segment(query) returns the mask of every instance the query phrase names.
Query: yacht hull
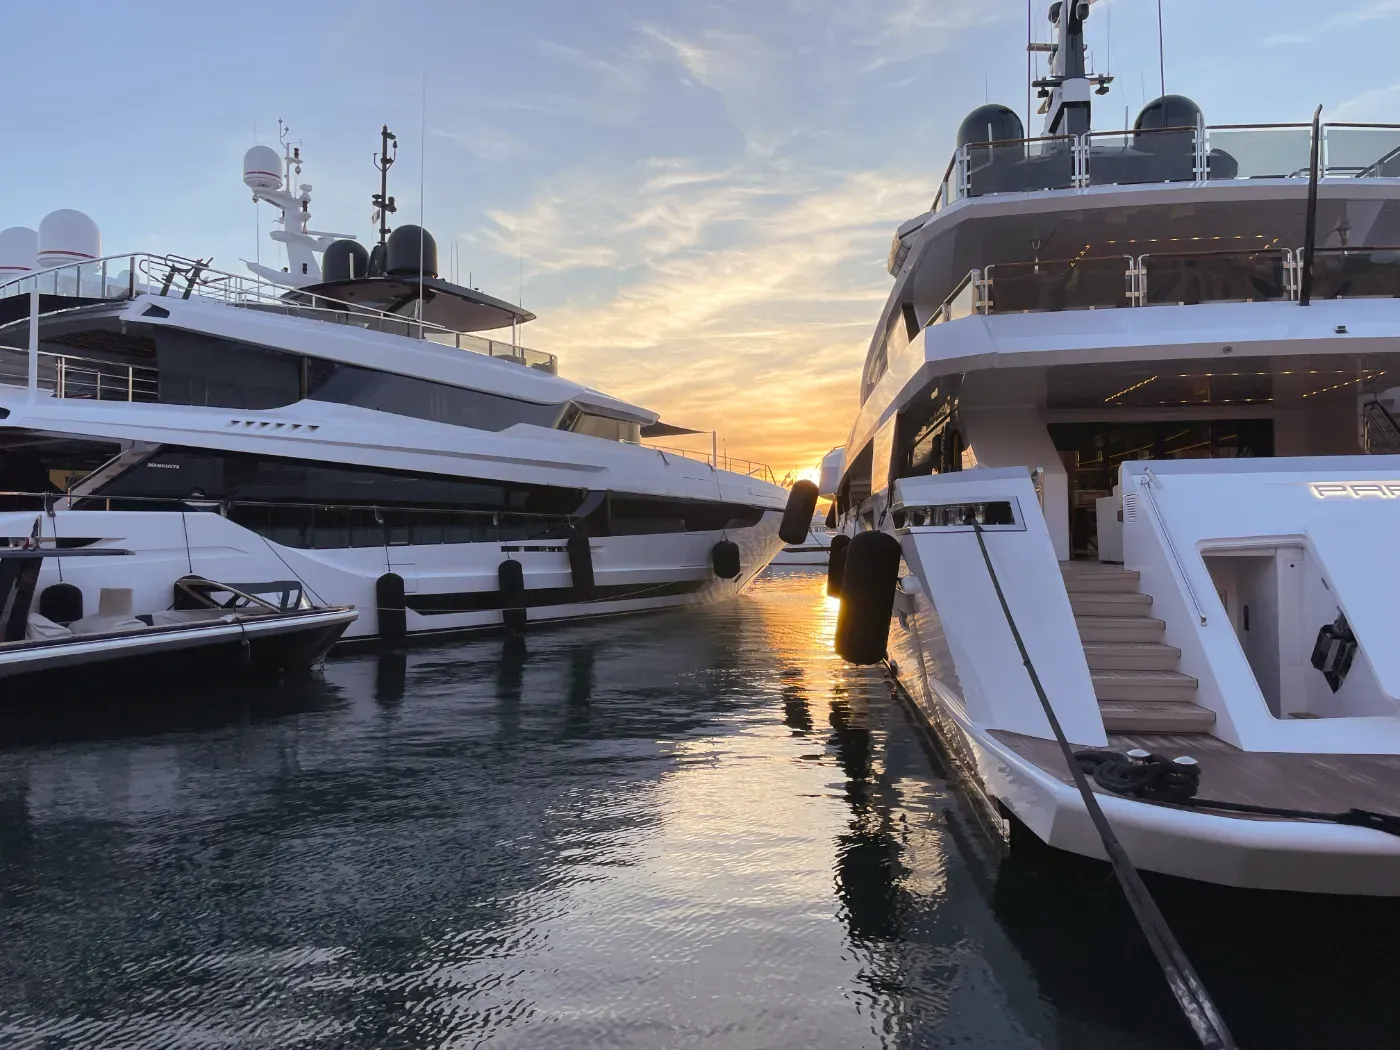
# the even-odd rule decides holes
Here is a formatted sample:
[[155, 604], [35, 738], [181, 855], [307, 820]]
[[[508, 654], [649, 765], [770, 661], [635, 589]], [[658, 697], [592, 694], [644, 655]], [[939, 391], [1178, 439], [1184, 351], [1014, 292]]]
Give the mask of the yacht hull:
[[[85, 546], [108, 546], [131, 551], [131, 556], [64, 565], [62, 580], [82, 589], [87, 608], [95, 608], [102, 587], [133, 588], [138, 607], [165, 608], [176, 580], [192, 573], [267, 595], [298, 587], [315, 604], [356, 607], [360, 614], [340, 642], [369, 641], [379, 638], [376, 582], [388, 572], [404, 579], [406, 627], [409, 639], [497, 628], [503, 624], [498, 568], [507, 559], [522, 563], [528, 623], [551, 622], [727, 601], [743, 592], [783, 545], [777, 535], [781, 512], [766, 511], [753, 527], [710, 532], [683, 532], [592, 538], [594, 588], [587, 598], [574, 589], [565, 540], [530, 540], [447, 544], [308, 549], [283, 546], [212, 512], [56, 511], [43, 531]], [[726, 537], [740, 547], [741, 574], [733, 581], [717, 578], [711, 560], [713, 546]], [[0, 514], [0, 534], [17, 537], [31, 533], [35, 512]], [[61, 581], [58, 567], [44, 566], [37, 590]]]

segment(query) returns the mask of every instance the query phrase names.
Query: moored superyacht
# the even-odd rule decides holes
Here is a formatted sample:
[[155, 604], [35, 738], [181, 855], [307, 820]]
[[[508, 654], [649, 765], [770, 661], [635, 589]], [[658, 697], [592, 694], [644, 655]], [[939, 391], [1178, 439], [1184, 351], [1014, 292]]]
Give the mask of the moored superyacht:
[[[356, 606], [361, 614], [345, 637], [385, 639], [660, 608], [725, 599], [740, 593], [781, 547], [777, 530], [787, 494], [756, 468], [749, 475], [643, 446], [645, 436], [678, 432], [649, 411], [559, 377], [554, 356], [520, 346], [517, 333], [532, 313], [439, 276], [433, 238], [416, 225], [387, 226], [394, 204], [386, 189], [394, 137], [384, 129], [377, 242], [369, 252], [353, 238], [310, 230], [310, 186], [296, 184], [303, 167], [299, 148], [254, 147], [245, 155], [244, 184], [282, 214], [271, 235], [285, 253], [285, 270], [250, 262], [251, 277], [215, 270], [207, 261], [140, 253], [104, 257], [95, 223], [77, 211], [54, 212], [34, 231], [16, 227], [0, 232], [0, 533], [57, 547], [112, 546], [132, 552], [126, 558], [52, 559], [40, 582], [39, 613], [49, 584], [76, 584], [91, 609], [102, 587], [133, 588], [138, 605], [163, 608], [181, 576], [201, 576], [285, 600]], [[509, 327], [510, 342], [476, 334]]]
[[1400, 428], [1391, 414], [1400, 349], [1400, 126], [1325, 124], [1211, 127], [1191, 100], [1168, 94], [1148, 104], [1128, 131], [1095, 131], [1090, 99], [1112, 79], [1086, 72], [1084, 34], [1090, 3], [1051, 5], [1055, 38], [1041, 91], [1044, 134], [1029, 139], [1011, 109], [985, 105], [966, 118], [933, 208], [899, 227], [888, 262], [895, 284], [871, 342], [840, 478], [824, 485], [849, 544], [838, 647], [862, 663], [888, 654], [900, 680], [945, 738], [1010, 834], [1094, 857], [1106, 854], [1091, 813], [1094, 798], [1137, 867], [1236, 887], [1400, 895], [1400, 647], [1393, 604], [1400, 587]]

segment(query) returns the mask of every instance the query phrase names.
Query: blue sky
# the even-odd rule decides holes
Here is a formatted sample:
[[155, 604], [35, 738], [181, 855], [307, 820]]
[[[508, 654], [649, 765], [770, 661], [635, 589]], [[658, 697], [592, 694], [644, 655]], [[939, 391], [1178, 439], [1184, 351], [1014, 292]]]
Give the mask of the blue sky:
[[[6, 37], [49, 45], [7, 49], [4, 106], [9, 153], [0, 225], [34, 225], [53, 207], [80, 207], [100, 223], [106, 251], [155, 250], [207, 256], [227, 270], [254, 256], [255, 211], [240, 181], [242, 152], [256, 140], [273, 144], [279, 116], [304, 144], [316, 227], [371, 236], [368, 200], [378, 181], [370, 162], [384, 121], [400, 136], [392, 187], [405, 221], [417, 221], [420, 198], [446, 267], [455, 240], [464, 276], [486, 291], [522, 302], [541, 317], [522, 331], [525, 343], [559, 353], [564, 374], [660, 410], [672, 421], [719, 430], [731, 453], [769, 460], [780, 470], [808, 465], [846, 436], [869, 332], [891, 284], [882, 267], [895, 224], [929, 206], [963, 114], [988, 98], [1025, 110], [1026, 0], [687, 0], [582, 0], [321, 2], [261, 6], [76, 0], [63, 4], [10, 4]], [[1330, 120], [1400, 121], [1400, 73], [1393, 64], [1400, 0], [1164, 0], [1167, 88], [1196, 98], [1211, 124], [1305, 121], [1319, 102]], [[1158, 92], [1155, 0], [1099, 0], [1089, 24], [1094, 65], [1119, 77], [1094, 123], [1111, 130]], [[1033, 32], [1047, 40], [1046, 0], [1033, 0]]]

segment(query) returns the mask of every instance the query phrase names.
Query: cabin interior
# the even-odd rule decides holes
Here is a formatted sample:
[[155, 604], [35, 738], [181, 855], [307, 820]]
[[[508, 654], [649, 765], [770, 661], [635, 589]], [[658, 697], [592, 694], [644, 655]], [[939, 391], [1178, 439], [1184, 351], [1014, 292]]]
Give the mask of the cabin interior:
[[[1038, 473], [1045, 515], [1059, 560], [1122, 561], [1118, 490], [1120, 467], [1128, 461], [1350, 455], [1400, 452], [1400, 431], [1392, 415], [1400, 389], [1394, 389], [1400, 355], [1324, 355], [1211, 360], [1187, 359], [1059, 365], [1049, 367], [989, 370], [939, 378], [907, 403], [896, 423], [888, 476], [897, 478], [983, 467], [1025, 467]], [[851, 463], [841, 508], [858, 506], [870, 491], [874, 464], [886, 462], [876, 440]]]

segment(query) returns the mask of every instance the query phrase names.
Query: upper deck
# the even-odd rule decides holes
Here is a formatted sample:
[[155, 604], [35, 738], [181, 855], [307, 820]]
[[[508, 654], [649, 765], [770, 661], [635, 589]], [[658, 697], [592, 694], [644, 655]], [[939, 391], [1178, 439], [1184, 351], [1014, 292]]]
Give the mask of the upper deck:
[[[408, 313], [392, 312], [307, 291], [291, 290], [260, 278], [219, 271], [200, 261], [140, 252], [67, 264], [13, 278], [0, 284], [0, 343], [20, 344], [21, 340], [4, 338], [7, 328], [26, 326], [31, 292], [39, 291], [41, 315], [107, 303], [123, 303], [145, 295], [201, 300], [243, 309], [269, 312], [431, 342], [519, 364], [554, 376], [559, 372], [556, 355], [446, 327]], [[412, 311], [417, 300], [409, 300], [403, 308]]]
[[[954, 151], [929, 210], [901, 226], [893, 243], [888, 267], [892, 276], [898, 274], [902, 248], [913, 234], [955, 204], [1008, 194], [1087, 190], [1091, 187], [1288, 180], [1305, 187], [1310, 175], [1312, 124], [1207, 125], [1202, 122], [1196, 126], [1089, 132], [1079, 135], [1048, 136], [1007, 141], [969, 142]], [[1326, 123], [1320, 126], [1319, 176], [1324, 179], [1396, 180], [1400, 188], [1400, 124]], [[1073, 207], [1071, 194], [1060, 194], [1065, 206]]]

